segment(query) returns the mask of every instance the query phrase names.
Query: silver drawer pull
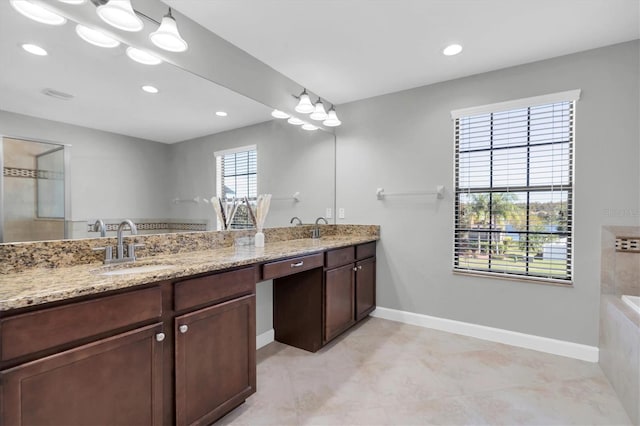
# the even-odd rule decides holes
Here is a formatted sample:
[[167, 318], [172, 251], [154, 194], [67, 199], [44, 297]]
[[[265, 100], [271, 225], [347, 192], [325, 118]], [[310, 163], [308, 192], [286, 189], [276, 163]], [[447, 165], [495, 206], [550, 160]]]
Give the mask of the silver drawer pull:
[[188, 330], [188, 326], [186, 325], [180, 325], [179, 328], [180, 333], [184, 333], [183, 334], [187, 332]]
[[300, 261], [296, 263], [292, 263], [291, 266], [291, 268], [295, 268], [303, 266], [304, 262], [305, 261]]
[[162, 342], [165, 338], [165, 334], [163, 333], [157, 333], [155, 337], [158, 342]]

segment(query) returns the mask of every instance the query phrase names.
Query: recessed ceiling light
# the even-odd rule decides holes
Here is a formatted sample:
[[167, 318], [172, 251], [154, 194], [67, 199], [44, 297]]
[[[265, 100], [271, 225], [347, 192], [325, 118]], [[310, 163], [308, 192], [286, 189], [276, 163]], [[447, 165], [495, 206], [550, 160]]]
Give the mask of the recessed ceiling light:
[[457, 44], [452, 44], [444, 48], [442, 53], [447, 56], [451, 56], [459, 54], [462, 50], [463, 49], [461, 45]]
[[107, 35], [101, 31], [78, 24], [76, 27], [76, 32], [78, 36], [89, 43], [100, 47], [111, 48], [116, 47], [120, 45], [119, 41]]
[[228, 115], [227, 112], [221, 111], [217, 111], [215, 114], [220, 117], [226, 117]]
[[29, 53], [39, 56], [44, 56], [48, 55], [48, 52], [43, 48], [34, 44], [33, 44], [26, 43], [21, 45], [22, 48]]
[[289, 118], [290, 116], [290, 115], [282, 111], [275, 109], [274, 109], [271, 114], [274, 118], [285, 119]]
[[289, 123], [293, 125], [303, 125], [305, 122], [301, 120], [296, 117], [290, 117], [287, 121]]
[[133, 47], [127, 47], [126, 52], [127, 56], [133, 60], [140, 63], [147, 65], [156, 65], [162, 63], [162, 60], [156, 56], [146, 51]]
[[149, 85], [144, 85], [143, 87], [142, 85], [142, 90], [148, 93], [150, 93], [154, 94], [159, 92], [159, 91], [156, 87]]
[[313, 131], [318, 129], [318, 127], [312, 124], [308, 123], [304, 123], [302, 126], [302, 129], [309, 131]]
[[39, 5], [26, 0], [11, 0], [10, 3], [20, 14], [38, 22], [50, 25], [62, 25], [66, 23], [66, 18], [51, 11]]

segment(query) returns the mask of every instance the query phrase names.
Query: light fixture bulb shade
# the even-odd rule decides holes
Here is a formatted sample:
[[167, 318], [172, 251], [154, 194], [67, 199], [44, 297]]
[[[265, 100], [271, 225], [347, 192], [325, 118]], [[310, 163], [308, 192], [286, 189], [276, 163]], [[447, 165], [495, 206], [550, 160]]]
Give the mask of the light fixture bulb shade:
[[158, 47], [171, 52], [182, 52], [188, 50], [188, 43], [180, 36], [175, 19], [170, 15], [165, 15], [162, 20], [160, 27], [154, 32], [149, 35], [150, 40]]
[[139, 63], [147, 65], [156, 65], [161, 64], [162, 60], [156, 56], [146, 51], [133, 47], [129, 47], [126, 49], [126, 53], [129, 58]]
[[305, 124], [304, 122], [296, 117], [291, 117], [287, 120], [289, 124], [296, 125], [301, 125]]
[[69, 4], [76, 5], [84, 4], [85, 0], [58, 0], [58, 1]]
[[300, 96], [299, 101], [295, 109], [297, 112], [306, 114], [314, 112], [314, 107], [308, 95], [305, 90]]
[[136, 32], [142, 30], [144, 25], [142, 21], [135, 13], [129, 0], [110, 0], [105, 4], [97, 7], [97, 13], [102, 20], [108, 24], [123, 31]]
[[291, 116], [290, 115], [282, 111], [275, 109], [274, 109], [271, 114], [274, 118], [283, 119], [287, 119]]
[[315, 105], [313, 114], [311, 112], [310, 118], [314, 120], [319, 121], [327, 119], [327, 114], [325, 110], [324, 106], [321, 100], [319, 98]]
[[340, 120], [338, 118], [334, 108], [331, 108], [328, 113], [327, 116], [326, 120], [323, 121], [323, 125], [327, 126], [328, 127], [336, 127], [342, 124]]
[[79, 37], [89, 43], [100, 47], [109, 48], [114, 48], [120, 45], [119, 41], [107, 35], [101, 31], [96, 29], [91, 28], [78, 24], [76, 27], [76, 32]]
[[313, 131], [318, 129], [318, 127], [312, 124], [308, 123], [304, 123], [301, 128], [307, 131]]
[[60, 26], [67, 22], [66, 18], [51, 11], [44, 7], [27, 0], [10, 0], [10, 3], [14, 9], [24, 16], [28, 18], [44, 24]]

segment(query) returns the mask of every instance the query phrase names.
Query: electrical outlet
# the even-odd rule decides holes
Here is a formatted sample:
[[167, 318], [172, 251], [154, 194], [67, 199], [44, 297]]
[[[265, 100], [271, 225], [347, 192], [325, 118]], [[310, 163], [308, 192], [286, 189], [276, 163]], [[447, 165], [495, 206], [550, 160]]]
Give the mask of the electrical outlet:
[[326, 208], [326, 211], [325, 218], [329, 219], [332, 218], [332, 209], [330, 208]]
[[345, 217], [345, 210], [344, 208], [340, 208], [339, 211], [339, 219], [344, 219]]

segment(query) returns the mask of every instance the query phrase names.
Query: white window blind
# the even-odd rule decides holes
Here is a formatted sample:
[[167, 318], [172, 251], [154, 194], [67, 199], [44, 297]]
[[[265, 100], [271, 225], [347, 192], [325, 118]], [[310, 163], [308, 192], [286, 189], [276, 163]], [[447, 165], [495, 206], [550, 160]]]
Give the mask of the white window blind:
[[572, 262], [574, 99], [538, 105], [469, 115], [458, 114], [455, 120], [455, 208], [454, 270], [570, 282], [572, 278]]
[[[233, 199], [234, 197], [241, 200], [246, 196], [250, 200], [255, 200], [257, 197], [257, 151], [255, 146], [250, 146], [237, 149], [215, 153], [216, 157], [217, 181], [217, 197], [224, 199]], [[238, 209], [230, 228], [233, 229], [241, 229], [253, 227], [246, 205], [242, 204]]]

